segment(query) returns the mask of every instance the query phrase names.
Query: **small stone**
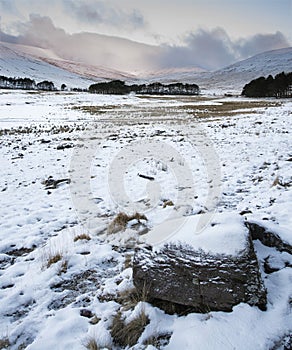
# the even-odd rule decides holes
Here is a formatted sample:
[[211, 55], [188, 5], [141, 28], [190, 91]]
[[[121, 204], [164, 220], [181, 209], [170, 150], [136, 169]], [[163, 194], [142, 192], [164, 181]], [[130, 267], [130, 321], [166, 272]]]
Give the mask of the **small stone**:
[[95, 315], [89, 322], [90, 324], [94, 325], [98, 323], [101, 319], [99, 318]]
[[81, 309], [80, 312], [80, 316], [88, 318], [92, 318], [94, 315], [90, 310], [86, 309]]

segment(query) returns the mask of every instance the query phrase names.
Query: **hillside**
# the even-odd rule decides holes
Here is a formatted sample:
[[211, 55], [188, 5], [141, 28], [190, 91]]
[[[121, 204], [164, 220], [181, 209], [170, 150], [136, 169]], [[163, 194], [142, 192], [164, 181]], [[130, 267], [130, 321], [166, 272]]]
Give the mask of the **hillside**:
[[292, 47], [265, 52], [213, 72], [199, 72], [189, 69], [177, 71], [176, 70], [170, 71], [153, 73], [144, 79], [152, 81], [157, 80], [166, 83], [166, 82], [170, 83], [179, 81], [182, 82], [194, 82], [198, 84], [202, 90], [206, 90], [217, 91], [222, 90], [226, 92], [228, 91], [240, 93], [244, 85], [254, 79], [260, 76], [276, 75], [281, 72], [288, 72], [292, 70]]
[[10, 48], [7, 44], [0, 43], [0, 75], [15, 77], [27, 77], [35, 80], [38, 82], [44, 80], [49, 80], [53, 82], [58, 89], [63, 83], [70, 87], [75, 87], [84, 88], [91, 84], [92, 80], [84, 78], [79, 75], [64, 69], [60, 68], [48, 63], [43, 60], [35, 58], [32, 56], [18, 50]]
[[283, 49], [265, 52], [239, 62], [217, 71], [203, 75], [200, 80], [202, 85], [206, 83], [206, 87], [227, 88], [241, 91], [244, 85], [254, 79], [261, 76], [275, 75], [281, 72], [288, 72], [292, 70], [292, 47]]
[[244, 85], [257, 77], [262, 76], [275, 75], [283, 71], [287, 72], [291, 71], [292, 63], [292, 47], [262, 53], [219, 70], [212, 72], [206, 72], [202, 71], [197, 68], [171, 69], [156, 71], [150, 71], [146, 73], [129, 73], [96, 65], [88, 64], [70, 60], [64, 60], [51, 51], [35, 47], [21, 45], [2, 43], [0, 41], [0, 75], [23, 77], [28, 77], [40, 81], [46, 79], [53, 81], [58, 88], [64, 83], [69, 87], [73, 87], [86, 88], [94, 82], [99, 81], [119, 79], [128, 82], [150, 83], [158, 81], [162, 83], [194, 83], [198, 84], [203, 92], [216, 93], [229, 92], [236, 93], [240, 93]]

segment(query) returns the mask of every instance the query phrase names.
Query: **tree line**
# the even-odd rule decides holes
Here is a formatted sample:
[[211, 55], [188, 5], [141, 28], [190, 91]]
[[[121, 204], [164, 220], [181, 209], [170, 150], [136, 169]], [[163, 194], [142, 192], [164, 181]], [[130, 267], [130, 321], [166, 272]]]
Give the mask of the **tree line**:
[[11, 89], [15, 89], [34, 90], [53, 91], [57, 90], [56, 89], [54, 85], [53, 82], [45, 80], [38, 83], [37, 83], [33, 80], [29, 78], [18, 78], [12, 77], [0, 76], [0, 88]]
[[128, 94], [132, 92], [139, 94], [144, 94], [167, 95], [199, 95], [199, 86], [196, 84], [187, 84], [177, 83], [169, 84], [165, 85], [157, 82], [149, 84], [148, 85], [144, 84], [138, 85], [139, 84], [127, 85], [124, 81], [118, 80], [113, 80], [115, 81], [96, 83], [89, 86], [89, 92], [93, 93], [106, 94]]
[[268, 78], [262, 77], [253, 80], [244, 86], [242, 93], [243, 96], [250, 97], [265, 97], [288, 98], [292, 98], [292, 72], [287, 73], [282, 72], [282, 73], [278, 74], [273, 78], [272, 74], [267, 77]]

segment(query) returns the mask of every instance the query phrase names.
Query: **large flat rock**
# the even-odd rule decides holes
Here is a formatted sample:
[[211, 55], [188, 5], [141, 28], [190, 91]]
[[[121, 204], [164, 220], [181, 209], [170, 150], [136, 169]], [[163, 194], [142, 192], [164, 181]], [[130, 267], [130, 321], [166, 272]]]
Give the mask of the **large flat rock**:
[[[266, 292], [261, 277], [257, 260], [249, 232], [240, 216], [230, 214], [218, 214], [209, 221], [204, 230], [197, 232], [197, 226], [202, 217], [198, 215], [193, 217], [177, 219], [176, 222], [165, 222], [150, 232], [147, 239], [153, 243], [137, 248], [134, 256], [133, 273], [134, 283], [138, 291], [147, 295], [148, 301], [155, 301], [159, 300], [192, 308], [198, 311], [214, 310], [231, 311], [233, 306], [243, 302], [265, 309], [266, 303]], [[169, 235], [164, 234], [168, 224]], [[163, 239], [159, 240], [160, 231]], [[182, 220], [179, 226], [177, 220]]]

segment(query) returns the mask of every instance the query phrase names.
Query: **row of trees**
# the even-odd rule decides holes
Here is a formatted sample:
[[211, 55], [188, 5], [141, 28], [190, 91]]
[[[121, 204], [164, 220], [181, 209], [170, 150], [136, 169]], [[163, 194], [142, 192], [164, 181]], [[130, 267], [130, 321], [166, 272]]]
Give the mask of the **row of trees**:
[[199, 86], [195, 84], [187, 84], [177, 83], [165, 85], [160, 83], [145, 84], [137, 85], [138, 84], [130, 85], [126, 85], [125, 82], [119, 80], [115, 80], [110, 82], [103, 82], [90, 85], [89, 92], [103, 94], [127, 94], [132, 92], [140, 94], [145, 94], [168, 95], [199, 95]]
[[263, 77], [260, 77], [251, 81], [251, 82], [245, 85], [242, 92], [242, 95], [248, 97], [266, 97], [287, 98], [292, 97], [292, 71], [286, 74], [283, 72], [273, 78], [271, 74], [267, 78]]
[[33, 80], [29, 78], [15, 78], [3, 76], [0, 76], [0, 88], [13, 89], [35, 90], [51, 91], [55, 91], [56, 89], [53, 83], [54, 82], [47, 81], [47, 80], [37, 83]]

